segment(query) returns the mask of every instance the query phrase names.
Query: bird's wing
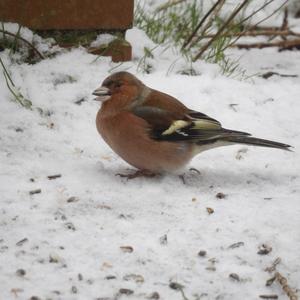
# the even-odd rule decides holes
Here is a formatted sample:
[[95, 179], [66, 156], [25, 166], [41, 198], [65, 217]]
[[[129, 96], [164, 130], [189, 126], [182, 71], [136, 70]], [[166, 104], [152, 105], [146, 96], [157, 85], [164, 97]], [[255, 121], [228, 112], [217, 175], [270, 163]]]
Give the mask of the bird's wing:
[[190, 110], [184, 113], [174, 113], [160, 108], [149, 106], [141, 106], [133, 109], [132, 113], [148, 122], [151, 131], [150, 136], [156, 140], [175, 141], [191, 141], [199, 143], [204, 143], [222, 138], [233, 136], [243, 136], [250, 135], [247, 133], [224, 129], [218, 121], [202, 113]]

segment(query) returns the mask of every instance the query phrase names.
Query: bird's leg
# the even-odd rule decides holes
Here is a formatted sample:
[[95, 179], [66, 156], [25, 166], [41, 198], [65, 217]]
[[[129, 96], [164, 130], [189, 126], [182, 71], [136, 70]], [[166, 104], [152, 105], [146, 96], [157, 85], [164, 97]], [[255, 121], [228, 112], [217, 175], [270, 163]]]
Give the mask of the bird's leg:
[[118, 176], [119, 176], [123, 178], [132, 179], [139, 177], [154, 177], [158, 174], [152, 172], [148, 170], [137, 170], [135, 173], [131, 174], [121, 174], [119, 173], [115, 175]]
[[182, 180], [182, 182], [185, 186], [186, 182], [185, 177], [185, 173], [181, 174], [177, 176]]

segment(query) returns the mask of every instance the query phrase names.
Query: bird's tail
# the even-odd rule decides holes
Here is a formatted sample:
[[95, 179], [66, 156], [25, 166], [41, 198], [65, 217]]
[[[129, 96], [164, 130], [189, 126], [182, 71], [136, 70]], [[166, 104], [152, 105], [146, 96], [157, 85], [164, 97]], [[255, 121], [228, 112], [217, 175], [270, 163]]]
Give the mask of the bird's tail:
[[253, 137], [245, 136], [230, 136], [222, 139], [224, 141], [235, 143], [251, 145], [258, 146], [274, 148], [276, 148], [284, 150], [291, 151], [290, 147], [292, 147], [290, 145], [277, 142]]

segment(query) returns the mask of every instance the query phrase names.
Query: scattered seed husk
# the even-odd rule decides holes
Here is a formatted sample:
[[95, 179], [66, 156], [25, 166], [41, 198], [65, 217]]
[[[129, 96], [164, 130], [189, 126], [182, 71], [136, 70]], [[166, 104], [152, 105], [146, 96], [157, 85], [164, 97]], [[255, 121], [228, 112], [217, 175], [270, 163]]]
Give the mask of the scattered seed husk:
[[101, 267], [102, 271], [103, 269], [112, 268], [113, 267], [112, 264], [108, 263], [109, 262], [104, 262]]
[[167, 234], [165, 234], [159, 238], [159, 241], [161, 245], [166, 245], [168, 242]]
[[76, 286], [72, 286], [71, 289], [71, 293], [76, 294], [77, 294], [78, 291]]
[[109, 206], [105, 204], [101, 204], [96, 206], [98, 207], [96, 208], [109, 210], [113, 209]]
[[216, 271], [216, 267], [212, 266], [207, 267], [205, 269], [209, 271]]
[[83, 101], [84, 102], [87, 100], [85, 98], [81, 98], [81, 99], [75, 101], [74, 103], [78, 105], [81, 105]]
[[149, 299], [153, 299], [156, 300], [160, 299], [160, 296], [158, 292], [154, 292], [152, 293], [148, 296], [145, 298]]
[[239, 275], [235, 273], [231, 273], [230, 275], [229, 273], [229, 278], [235, 281], [240, 281], [240, 279]]
[[53, 290], [52, 293], [54, 293], [56, 295], [60, 295], [62, 293], [58, 290]]
[[61, 260], [60, 256], [55, 253], [51, 253], [49, 256], [49, 263], [59, 263]]
[[278, 299], [278, 295], [273, 294], [271, 295], [259, 295], [260, 298], [265, 299]]
[[266, 282], [266, 286], [271, 286], [274, 282], [276, 280], [276, 276], [273, 276], [273, 277], [267, 280]]
[[70, 230], [75, 231], [76, 229], [73, 223], [69, 222], [68, 222], [64, 224], [65, 227]]
[[123, 279], [123, 280], [127, 281], [131, 281], [131, 280], [136, 282], [137, 283], [143, 283], [144, 281], [144, 279], [142, 275], [136, 274], [128, 274], [124, 276]]
[[208, 213], [209, 214], [213, 214], [214, 213], [214, 209], [209, 207], [206, 207], [206, 209]]
[[23, 239], [17, 242], [16, 245], [17, 246], [22, 246], [24, 243], [28, 242], [28, 238], [23, 238]]
[[117, 278], [117, 277], [113, 275], [109, 275], [104, 278], [107, 280], [113, 280]]
[[176, 282], [170, 282], [169, 287], [172, 289], [176, 290], [180, 290], [184, 288], [184, 286]]
[[80, 273], [79, 272], [77, 276], [79, 281], [82, 281], [83, 279], [83, 275]]
[[228, 196], [227, 195], [221, 192], [218, 192], [215, 197], [218, 199], [224, 199]]
[[23, 269], [19, 269], [16, 271], [16, 275], [20, 277], [24, 277], [26, 275], [26, 271]]
[[265, 244], [263, 244], [259, 247], [259, 251], [256, 253], [260, 255], [265, 255], [269, 254], [272, 250], [272, 247], [269, 246]]
[[132, 253], [134, 250], [132, 246], [120, 246], [120, 249], [125, 253]]
[[205, 257], [207, 253], [205, 250], [201, 250], [198, 252], [198, 256], [203, 257]]
[[276, 266], [281, 262], [281, 258], [279, 257], [277, 258], [273, 261], [273, 262], [271, 266], [266, 268], [265, 271], [270, 273], [276, 270]]
[[41, 189], [37, 189], [29, 191], [29, 194], [32, 195], [41, 193]]
[[67, 203], [69, 203], [78, 202], [79, 200], [79, 198], [74, 196], [72, 196], [67, 199]]
[[130, 295], [134, 293], [134, 291], [130, 289], [122, 288], [119, 290], [119, 294]]
[[233, 249], [238, 248], [242, 246], [244, 246], [244, 242], [238, 242], [236, 243], [235, 243], [229, 246], [228, 249]]
[[18, 297], [18, 293], [22, 293], [24, 290], [20, 288], [13, 288], [9, 291], [13, 294], [14, 294], [15, 297]]
[[46, 177], [50, 180], [53, 180], [61, 177], [63, 175], [59, 174], [54, 174], [56, 175], [50, 175]]

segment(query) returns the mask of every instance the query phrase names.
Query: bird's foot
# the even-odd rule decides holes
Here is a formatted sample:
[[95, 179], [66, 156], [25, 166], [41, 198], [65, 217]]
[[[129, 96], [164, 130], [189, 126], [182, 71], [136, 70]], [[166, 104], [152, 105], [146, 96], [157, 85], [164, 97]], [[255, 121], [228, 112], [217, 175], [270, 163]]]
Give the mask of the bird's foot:
[[[184, 185], [187, 183], [186, 173], [184, 173], [179, 175], [178, 175]], [[192, 168], [189, 169], [189, 171], [193, 172], [192, 171], [198, 175], [201, 175], [201, 172], [197, 169], [192, 167]]]
[[192, 166], [189, 170], [189, 171], [193, 171], [199, 175], [201, 175], [201, 172], [197, 169], [193, 167]]
[[147, 170], [137, 170], [135, 173], [131, 174], [125, 174], [117, 173], [116, 176], [119, 176], [123, 178], [127, 178], [127, 180], [134, 179], [138, 177], [154, 177], [159, 174], [157, 174]]

